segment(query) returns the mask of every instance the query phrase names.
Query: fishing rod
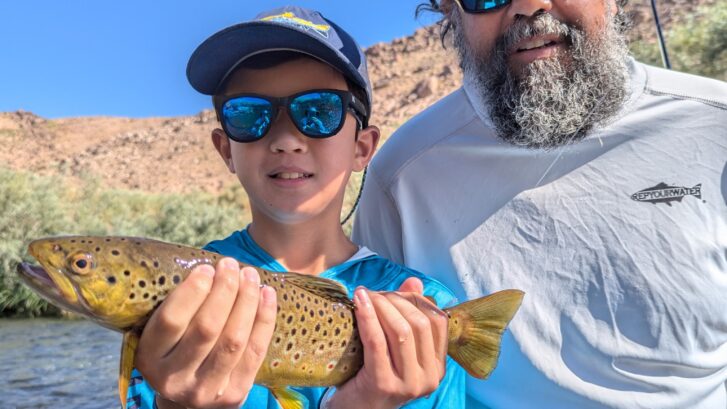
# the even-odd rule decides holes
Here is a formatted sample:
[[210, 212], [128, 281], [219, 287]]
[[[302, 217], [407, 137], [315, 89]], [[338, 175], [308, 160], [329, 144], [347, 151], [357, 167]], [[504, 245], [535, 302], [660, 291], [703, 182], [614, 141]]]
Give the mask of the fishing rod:
[[656, 4], [656, 0], [651, 0], [652, 10], [656, 26], [657, 32], [660, 48], [662, 59], [664, 65], [667, 69], [671, 69], [671, 65], [669, 59], [663, 34], [657, 10]]

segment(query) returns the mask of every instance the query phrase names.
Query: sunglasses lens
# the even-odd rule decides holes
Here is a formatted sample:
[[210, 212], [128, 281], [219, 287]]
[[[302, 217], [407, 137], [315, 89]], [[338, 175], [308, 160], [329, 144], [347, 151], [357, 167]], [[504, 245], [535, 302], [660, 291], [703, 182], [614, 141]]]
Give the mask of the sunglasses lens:
[[226, 131], [231, 138], [239, 142], [249, 142], [257, 140], [263, 137], [269, 128], [273, 114], [273, 106], [269, 101], [256, 97], [245, 96], [229, 100], [222, 106], [222, 115]]
[[299, 130], [304, 134], [310, 137], [327, 137], [331, 136], [339, 130], [344, 116], [344, 111], [343, 102], [340, 95], [330, 92], [320, 91], [322, 92], [312, 92], [298, 96], [292, 100], [289, 106], [290, 114]]
[[468, 12], [480, 12], [493, 10], [505, 5], [509, 4], [512, 0], [461, 0], [461, 4], [463, 9]]

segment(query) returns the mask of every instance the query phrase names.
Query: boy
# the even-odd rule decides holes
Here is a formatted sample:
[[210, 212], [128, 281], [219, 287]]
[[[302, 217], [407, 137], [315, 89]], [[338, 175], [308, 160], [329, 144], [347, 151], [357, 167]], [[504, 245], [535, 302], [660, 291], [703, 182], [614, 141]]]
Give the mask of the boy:
[[[422, 291], [443, 306], [454, 300], [452, 294], [438, 282], [381, 258], [365, 248], [354, 245], [344, 233], [339, 222], [346, 184], [352, 171], [362, 171], [371, 159], [379, 138], [378, 128], [370, 126], [371, 92], [364, 55], [349, 34], [316, 12], [296, 7], [285, 7], [260, 14], [252, 21], [224, 29], [203, 42], [191, 56], [186, 74], [194, 88], [212, 97], [222, 129], [212, 131], [212, 142], [230, 171], [236, 174], [249, 196], [253, 222], [245, 229], [207, 245], [207, 249], [271, 271], [293, 271], [334, 279], [345, 285], [354, 297], [358, 327], [364, 348], [364, 367], [340, 388], [307, 387], [274, 396], [267, 389], [252, 384], [269, 345], [274, 327], [276, 296], [272, 288], [259, 286], [259, 278], [253, 269], [238, 270], [237, 263], [225, 258], [216, 266], [199, 267], [164, 303], [146, 326], [137, 351], [137, 368], [128, 394], [129, 407], [158, 408], [262, 408], [277, 408], [276, 400], [287, 408], [299, 403], [308, 408], [388, 408], [463, 407], [464, 371], [446, 356], [447, 319], [420, 297]], [[408, 293], [377, 293], [399, 289]]]

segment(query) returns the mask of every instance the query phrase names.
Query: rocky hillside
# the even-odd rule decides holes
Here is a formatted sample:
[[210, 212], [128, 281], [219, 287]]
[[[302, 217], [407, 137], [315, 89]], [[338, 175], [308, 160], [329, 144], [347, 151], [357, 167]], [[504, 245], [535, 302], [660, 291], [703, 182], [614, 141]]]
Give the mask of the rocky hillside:
[[[195, 116], [135, 119], [110, 117], [90, 117], [47, 120], [27, 111], [0, 113], [0, 166], [48, 175], [55, 174], [65, 175], [72, 179], [101, 178], [106, 186], [113, 188], [136, 189], [152, 192], [191, 192], [201, 190], [216, 194], [235, 182], [234, 177], [225, 170], [212, 147], [208, 135], [216, 123], [212, 111], [204, 111]], [[445, 49], [440, 44], [438, 26], [421, 28], [410, 36], [375, 45], [367, 49], [375, 99], [373, 123], [381, 127], [385, 138], [409, 117], [458, 87], [461, 82], [461, 75], [451, 48]], [[725, 0], [660, 0], [660, 14], [666, 27], [684, 18], [697, 6]], [[635, 25], [631, 35], [635, 40], [652, 39], [655, 35], [649, 1], [631, 1], [629, 8], [633, 14]]]

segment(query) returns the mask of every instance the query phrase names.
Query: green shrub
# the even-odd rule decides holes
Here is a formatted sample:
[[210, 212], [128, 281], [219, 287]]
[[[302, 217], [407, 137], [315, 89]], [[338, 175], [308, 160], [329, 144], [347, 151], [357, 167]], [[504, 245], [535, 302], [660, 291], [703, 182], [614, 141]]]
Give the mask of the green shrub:
[[[86, 181], [80, 186], [75, 186], [56, 177], [40, 177], [24, 173], [0, 169], [0, 316], [56, 315], [59, 311], [41, 300], [19, 282], [15, 273], [17, 264], [21, 261], [33, 261], [27, 254], [26, 247], [29, 242], [40, 237], [59, 235], [122, 235], [147, 237], [195, 246], [201, 246], [213, 239], [222, 238], [246, 225], [250, 216], [239, 202], [231, 199], [223, 200], [208, 194], [165, 195], [116, 190], [105, 190], [95, 181]], [[241, 189], [232, 193], [240, 193]]]
[[[665, 34], [665, 40], [672, 67], [676, 70], [714, 78], [727, 81], [727, 2], [721, 2], [713, 5], [705, 5], [701, 7], [684, 21], [671, 27]], [[662, 66], [662, 61], [657, 41], [641, 41], [631, 44], [631, 51], [638, 60], [653, 65]]]

